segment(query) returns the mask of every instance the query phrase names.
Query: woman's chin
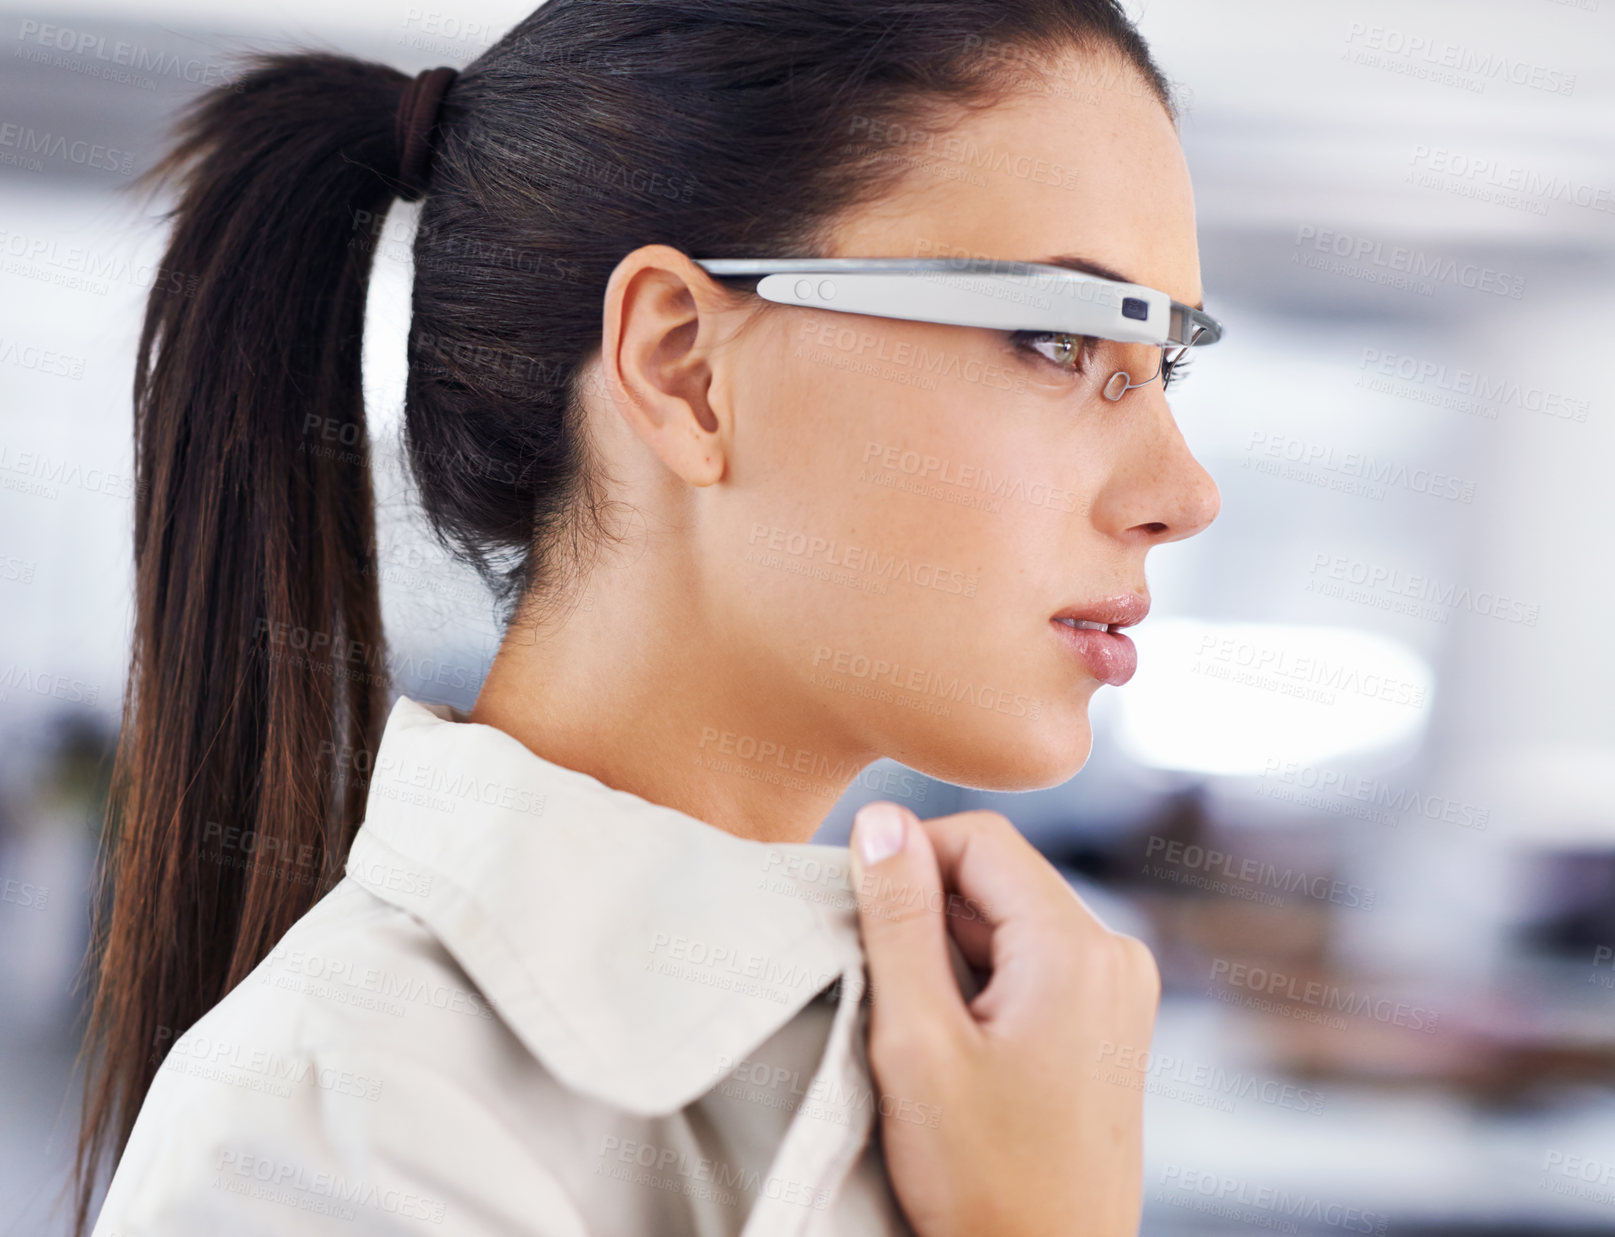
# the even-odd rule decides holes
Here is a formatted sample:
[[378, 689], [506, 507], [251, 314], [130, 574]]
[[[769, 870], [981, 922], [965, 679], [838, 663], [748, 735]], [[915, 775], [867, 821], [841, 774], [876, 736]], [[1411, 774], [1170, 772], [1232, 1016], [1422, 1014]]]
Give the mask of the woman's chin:
[[979, 725], [936, 737], [922, 748], [923, 755], [902, 762], [917, 771], [946, 782], [973, 789], [1003, 791], [1043, 790], [1066, 782], [1085, 766], [1092, 748], [1092, 729], [1084, 706], [1033, 719], [1022, 717], [984, 717]]

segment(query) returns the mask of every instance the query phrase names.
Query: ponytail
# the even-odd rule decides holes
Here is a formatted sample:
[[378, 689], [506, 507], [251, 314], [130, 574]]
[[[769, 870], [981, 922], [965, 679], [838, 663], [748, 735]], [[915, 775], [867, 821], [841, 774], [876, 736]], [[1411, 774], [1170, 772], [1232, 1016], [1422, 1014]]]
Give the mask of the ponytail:
[[98, 905], [92, 958], [99, 964], [85, 1052], [93, 1055], [78, 1148], [75, 1232], [84, 1233], [97, 1170], [109, 1149], [119, 1157], [159, 1064], [172, 1042], [238, 983], [336, 880], [363, 809], [364, 786], [353, 754], [373, 749], [389, 701], [376, 574], [373, 500], [361, 394], [360, 345], [371, 250], [354, 222], [380, 219], [393, 195], [417, 187], [400, 181], [397, 117], [408, 77], [387, 67], [327, 54], [260, 55], [242, 77], [201, 97], [182, 118], [176, 145], [142, 182], [179, 182], [172, 234], [146, 307], [134, 379], [136, 600], [130, 665], [101, 875], [112, 897]]

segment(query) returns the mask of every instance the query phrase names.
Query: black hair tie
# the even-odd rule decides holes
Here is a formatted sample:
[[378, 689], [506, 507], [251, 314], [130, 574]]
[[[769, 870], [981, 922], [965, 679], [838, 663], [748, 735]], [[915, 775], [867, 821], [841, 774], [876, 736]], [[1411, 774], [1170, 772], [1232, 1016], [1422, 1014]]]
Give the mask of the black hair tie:
[[441, 99], [459, 73], [453, 68], [444, 66], [421, 72], [405, 86], [395, 114], [395, 140], [398, 153], [398, 196], [407, 201], [418, 199], [425, 194], [434, 148], [435, 127]]

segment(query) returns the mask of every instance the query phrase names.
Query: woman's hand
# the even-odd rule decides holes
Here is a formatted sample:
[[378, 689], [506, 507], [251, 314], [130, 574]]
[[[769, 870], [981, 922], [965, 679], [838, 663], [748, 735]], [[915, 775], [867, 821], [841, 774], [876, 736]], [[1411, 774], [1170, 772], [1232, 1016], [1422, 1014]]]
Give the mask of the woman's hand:
[[[852, 834], [853, 872], [873, 994], [868, 1055], [879, 1091], [884, 1158], [897, 1198], [920, 1237], [1050, 1237], [1134, 1237], [1141, 1212], [1142, 1074], [1129, 1066], [1148, 1050], [1161, 985], [1153, 956], [1139, 940], [1107, 930], [1050, 864], [998, 812], [970, 811], [922, 822], [898, 805], [882, 802], [860, 810]], [[966, 1005], [955, 979], [944, 939], [949, 929], [971, 966], [992, 972], [984, 989]]]

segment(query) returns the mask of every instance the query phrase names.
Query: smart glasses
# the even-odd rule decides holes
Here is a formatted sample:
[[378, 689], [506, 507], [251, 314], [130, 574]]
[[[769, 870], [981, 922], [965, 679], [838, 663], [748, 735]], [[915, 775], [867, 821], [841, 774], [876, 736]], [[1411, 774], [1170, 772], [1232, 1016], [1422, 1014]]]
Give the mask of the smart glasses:
[[1126, 392], [1163, 376], [1167, 383], [1190, 349], [1219, 341], [1223, 326], [1205, 311], [1179, 302], [1159, 290], [1053, 265], [992, 259], [789, 258], [785, 259], [693, 259], [714, 278], [755, 280], [755, 293], [776, 303], [907, 320], [1074, 338], [1107, 378], [1102, 389], [1107, 400], [1119, 400]]

